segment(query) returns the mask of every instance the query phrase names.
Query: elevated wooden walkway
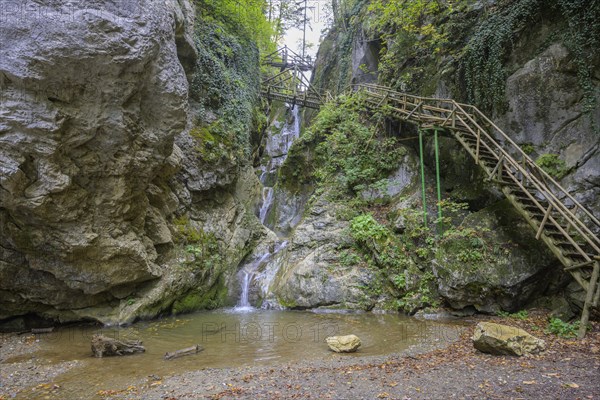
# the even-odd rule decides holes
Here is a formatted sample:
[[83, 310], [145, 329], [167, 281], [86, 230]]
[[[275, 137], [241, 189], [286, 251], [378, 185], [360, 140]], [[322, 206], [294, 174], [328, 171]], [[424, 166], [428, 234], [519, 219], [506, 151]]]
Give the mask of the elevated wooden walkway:
[[296, 69], [305, 72], [310, 71], [314, 68], [310, 60], [310, 59], [302, 57], [290, 49], [286, 46], [285, 46], [263, 57], [262, 62], [263, 65], [267, 65], [278, 68], [282, 71], [286, 69]]
[[[536, 164], [511, 138], [474, 106], [458, 103], [454, 100], [422, 97], [397, 92], [382, 86], [367, 84], [357, 84], [351, 90], [365, 92], [368, 108], [374, 112], [384, 107], [394, 118], [416, 124], [422, 129], [440, 129], [450, 132], [485, 172], [488, 180], [496, 184], [516, 209], [536, 232], [536, 239], [541, 240], [561, 262], [564, 267], [587, 293], [581, 319], [580, 337], [584, 336], [589, 317], [590, 307], [597, 307], [600, 300], [600, 239], [596, 233], [600, 230], [600, 221], [555, 180]], [[281, 92], [267, 83], [262, 92], [269, 98], [289, 102], [293, 100], [289, 93]], [[321, 96], [316, 96], [304, 106], [316, 108], [324, 103]]]

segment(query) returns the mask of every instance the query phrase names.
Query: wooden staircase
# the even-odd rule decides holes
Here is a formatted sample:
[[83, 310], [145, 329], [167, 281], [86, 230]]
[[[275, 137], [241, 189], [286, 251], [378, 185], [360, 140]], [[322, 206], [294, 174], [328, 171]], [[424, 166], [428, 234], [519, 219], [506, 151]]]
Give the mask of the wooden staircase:
[[[600, 295], [600, 239], [596, 232], [600, 231], [600, 221], [533, 161], [516, 143], [488, 118], [474, 106], [455, 102], [454, 100], [422, 97], [396, 92], [386, 87], [369, 84], [353, 85], [352, 90], [364, 93], [367, 105], [373, 111], [383, 110], [397, 119], [417, 124], [422, 129], [438, 129], [450, 132], [486, 173], [487, 179], [498, 186], [516, 209], [536, 232], [536, 239], [543, 241], [573, 277], [587, 293], [581, 319], [579, 338], [584, 336], [589, 317], [590, 307], [598, 307]], [[292, 100], [284, 93], [279, 93], [285, 101]], [[310, 106], [316, 107], [321, 104], [315, 100]], [[271, 94], [270, 98], [279, 99]]]

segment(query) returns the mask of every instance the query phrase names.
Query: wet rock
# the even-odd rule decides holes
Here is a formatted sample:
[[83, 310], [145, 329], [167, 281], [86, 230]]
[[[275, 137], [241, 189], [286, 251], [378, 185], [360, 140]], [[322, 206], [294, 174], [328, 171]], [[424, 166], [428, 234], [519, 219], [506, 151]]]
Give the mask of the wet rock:
[[535, 354], [546, 349], [545, 341], [531, 335], [522, 329], [504, 325], [487, 322], [482, 322], [477, 325], [474, 334], [472, 338], [474, 347], [479, 351], [496, 355], [510, 355], [521, 356], [527, 354]]
[[325, 340], [330, 349], [335, 352], [339, 353], [343, 353], [356, 352], [361, 345], [361, 341], [356, 335], [350, 334], [352, 335], [339, 336], [335, 336], [327, 337]]
[[373, 281], [371, 270], [355, 265], [337, 265], [332, 269], [333, 264], [338, 262], [340, 252], [339, 248], [348, 247], [346, 230], [348, 226], [348, 221], [341, 221], [336, 218], [336, 205], [320, 198], [312, 206], [319, 211], [318, 216], [311, 213], [309, 209], [304, 220], [296, 227], [284, 259], [279, 261], [281, 265], [271, 285], [268, 300], [271, 304], [279, 304], [285, 308], [303, 309], [330, 306], [341, 308], [354, 308], [371, 309], [375, 304], [376, 299], [364, 290]]
[[97, 334], [92, 337], [91, 346], [94, 357], [101, 358], [107, 356], [119, 356], [128, 355], [141, 352], [145, 352], [145, 348], [140, 340], [121, 340], [115, 339], [98, 334]]

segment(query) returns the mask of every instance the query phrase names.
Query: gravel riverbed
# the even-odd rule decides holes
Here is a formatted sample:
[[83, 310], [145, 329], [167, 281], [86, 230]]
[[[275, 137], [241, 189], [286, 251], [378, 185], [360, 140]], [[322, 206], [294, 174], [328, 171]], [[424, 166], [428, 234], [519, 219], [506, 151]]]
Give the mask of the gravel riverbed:
[[[600, 399], [600, 323], [592, 323], [592, 330], [583, 341], [561, 338], [544, 332], [547, 315], [541, 312], [531, 314], [527, 321], [505, 318], [479, 316], [471, 319], [460, 337], [452, 342], [437, 342], [401, 354], [373, 357], [349, 357], [333, 353], [325, 360], [227, 369], [202, 369], [172, 376], [144, 376], [126, 388], [104, 388], [96, 393], [96, 398], [167, 400], [194, 399], [433, 399]], [[19, 392], [18, 398], [36, 398], [61, 399], [61, 388], [53, 384], [54, 378], [69, 369], [78, 367], [76, 362], [45, 365], [43, 360], [35, 358], [36, 344], [30, 336], [13, 336], [3, 336], [0, 349], [0, 399], [7, 399]], [[522, 357], [494, 356], [481, 353], [473, 348], [470, 338], [475, 324], [484, 320], [519, 326], [546, 340], [547, 350], [539, 355]], [[16, 358], [18, 362], [5, 363], [6, 358]]]

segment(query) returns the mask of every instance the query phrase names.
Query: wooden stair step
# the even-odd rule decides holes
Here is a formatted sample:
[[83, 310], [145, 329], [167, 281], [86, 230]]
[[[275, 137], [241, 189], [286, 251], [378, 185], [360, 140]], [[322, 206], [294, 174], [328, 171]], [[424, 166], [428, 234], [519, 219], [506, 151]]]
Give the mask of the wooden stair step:
[[584, 255], [578, 252], [574, 251], [564, 251], [566, 252], [562, 252], [563, 256], [570, 258], [582, 259], [586, 259], [586, 255], [589, 257], [591, 258], [589, 254]]

